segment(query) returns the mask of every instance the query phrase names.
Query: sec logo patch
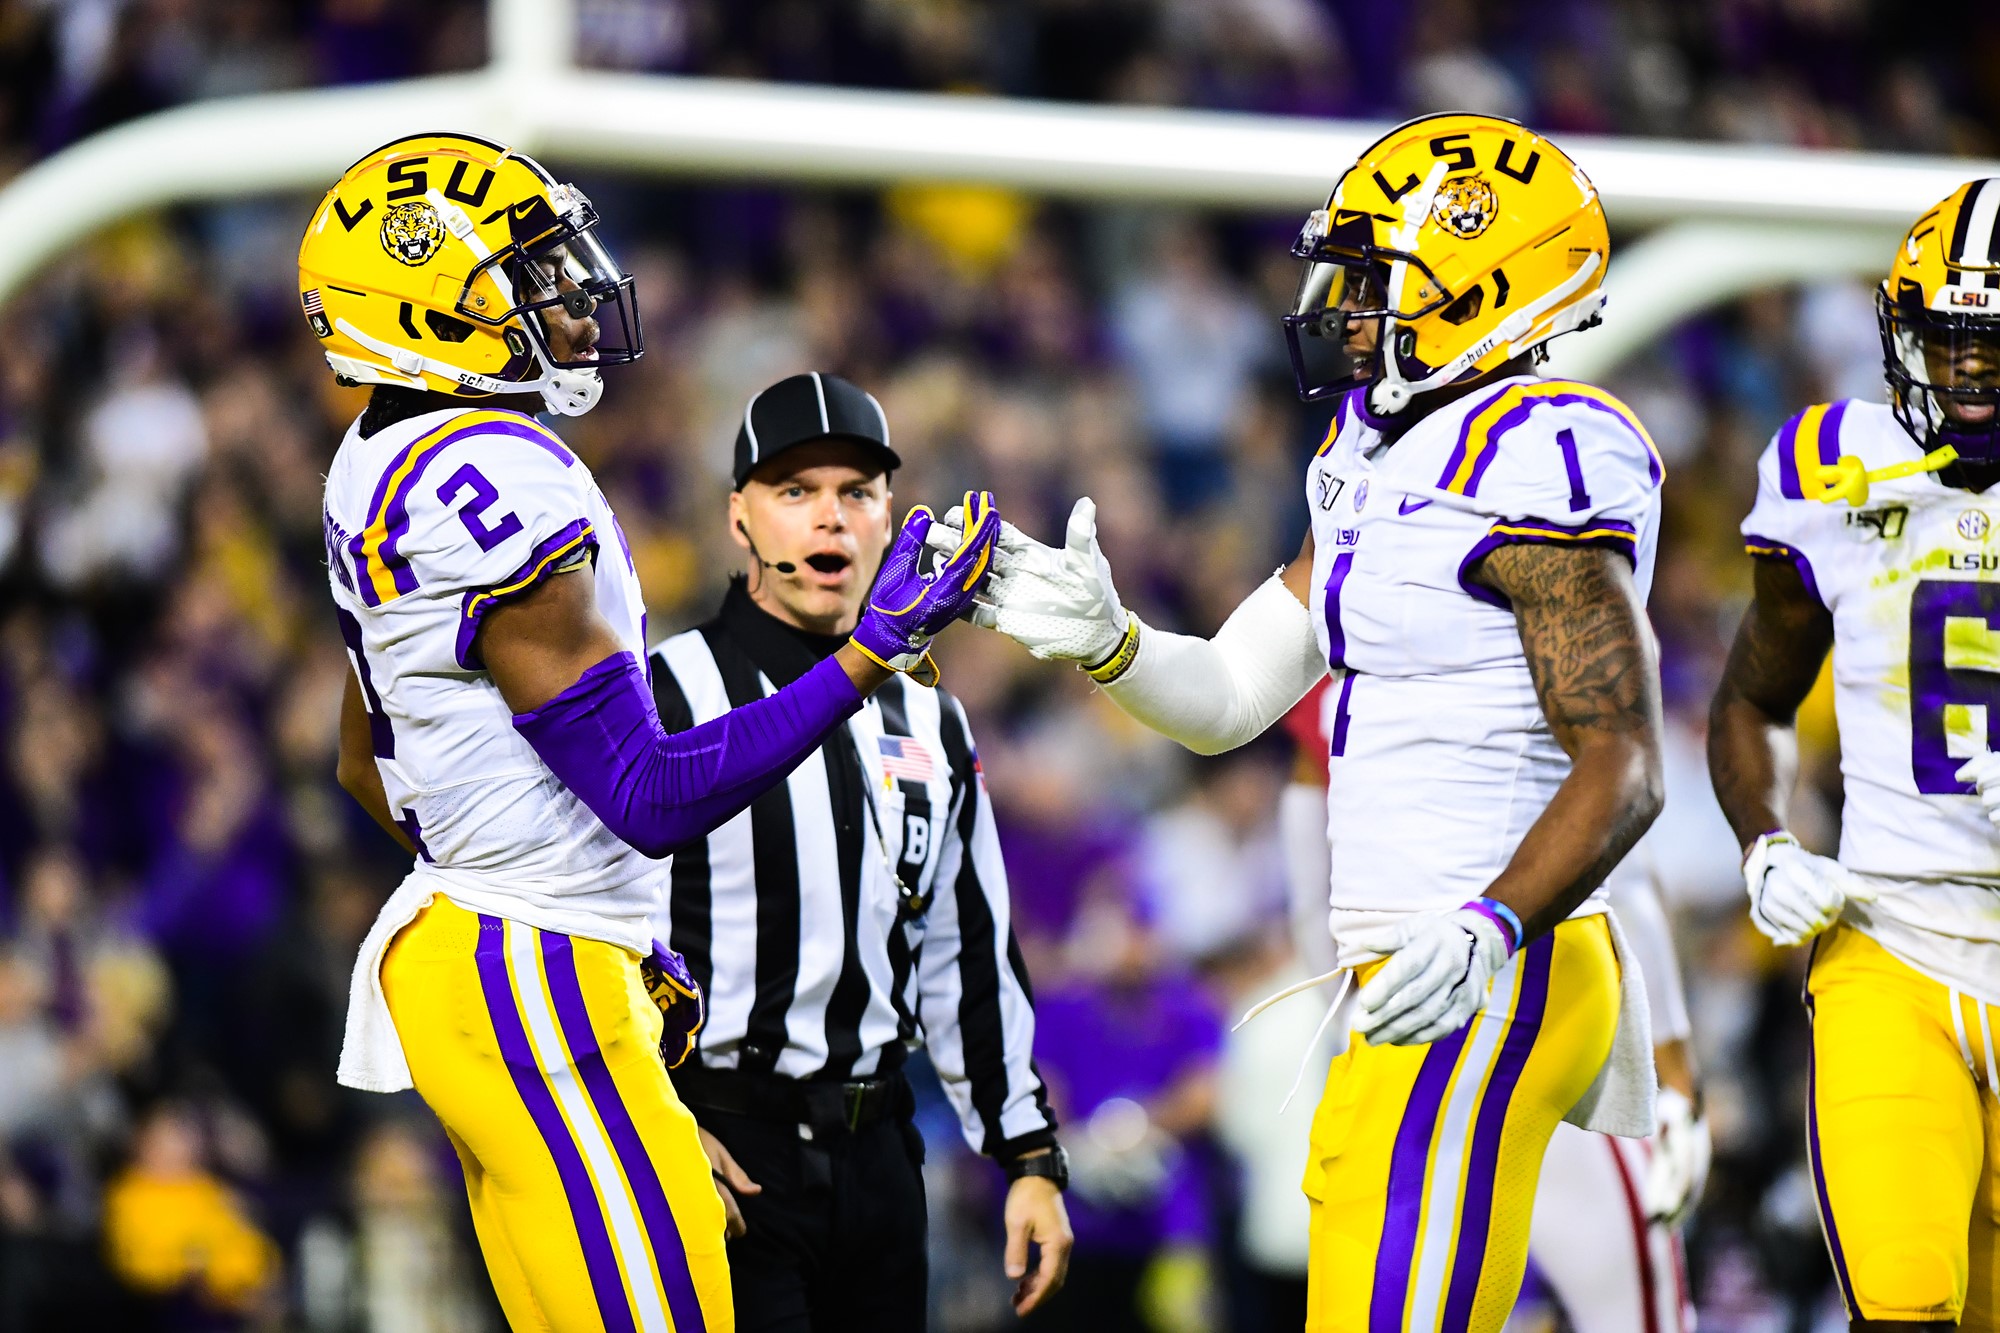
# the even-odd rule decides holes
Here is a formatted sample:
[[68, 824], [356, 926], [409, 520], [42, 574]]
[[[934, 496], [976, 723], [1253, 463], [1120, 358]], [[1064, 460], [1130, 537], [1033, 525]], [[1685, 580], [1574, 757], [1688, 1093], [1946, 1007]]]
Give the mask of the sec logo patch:
[[1357, 484], [1353, 500], [1354, 512], [1359, 513], [1364, 509], [1369, 495], [1369, 482], [1365, 479]]
[[1988, 515], [1982, 510], [1973, 509], [1962, 512], [1956, 522], [1956, 528], [1959, 535], [1967, 541], [1983, 542], [1989, 534], [1991, 525]]

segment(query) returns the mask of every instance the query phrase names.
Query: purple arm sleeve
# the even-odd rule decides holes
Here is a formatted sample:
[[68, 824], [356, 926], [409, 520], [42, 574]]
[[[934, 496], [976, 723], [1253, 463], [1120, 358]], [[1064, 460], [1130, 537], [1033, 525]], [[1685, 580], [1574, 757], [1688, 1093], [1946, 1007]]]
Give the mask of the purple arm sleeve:
[[710, 722], [671, 736], [663, 729], [644, 672], [633, 653], [621, 653], [597, 663], [547, 704], [512, 720], [551, 771], [618, 836], [648, 857], [664, 857], [726, 822], [779, 782], [862, 704], [861, 696], [837, 660], [828, 658], [784, 690], [730, 711]]

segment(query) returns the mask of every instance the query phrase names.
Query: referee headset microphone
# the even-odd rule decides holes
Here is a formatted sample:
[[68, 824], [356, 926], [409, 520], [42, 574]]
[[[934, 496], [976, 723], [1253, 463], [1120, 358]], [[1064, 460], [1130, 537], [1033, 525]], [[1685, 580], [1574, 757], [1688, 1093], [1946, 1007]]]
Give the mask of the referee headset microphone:
[[762, 568], [770, 568], [787, 575], [795, 573], [797, 569], [796, 564], [790, 561], [782, 561], [773, 562], [765, 560], [742, 520], [738, 519], [736, 525], [748, 545], [751, 555]]

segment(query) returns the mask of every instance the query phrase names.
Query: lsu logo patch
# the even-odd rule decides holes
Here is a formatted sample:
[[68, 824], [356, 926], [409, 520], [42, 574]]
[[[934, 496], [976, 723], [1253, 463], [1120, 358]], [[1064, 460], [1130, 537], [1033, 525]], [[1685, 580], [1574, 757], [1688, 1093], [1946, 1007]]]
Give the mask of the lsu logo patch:
[[441, 246], [445, 232], [435, 208], [428, 201], [413, 201], [392, 206], [385, 215], [379, 233], [382, 246], [387, 253], [401, 263], [413, 267], [422, 265], [430, 260]]
[[1460, 239], [1472, 239], [1483, 233], [1490, 225], [1497, 213], [1497, 196], [1491, 184], [1480, 173], [1448, 179], [1440, 187], [1432, 208], [1433, 216], [1440, 225]]

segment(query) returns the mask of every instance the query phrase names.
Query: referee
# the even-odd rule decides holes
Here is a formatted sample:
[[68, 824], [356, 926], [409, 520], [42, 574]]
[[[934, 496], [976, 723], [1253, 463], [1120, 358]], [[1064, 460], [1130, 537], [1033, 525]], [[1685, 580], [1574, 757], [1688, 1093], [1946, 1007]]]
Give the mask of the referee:
[[[843, 729], [747, 811], [673, 857], [670, 901], [655, 931], [684, 956], [709, 1002], [696, 1054], [672, 1074], [678, 1093], [696, 1116], [730, 1217], [732, 1284], [742, 1331], [923, 1330], [927, 1306], [926, 1211], [912, 1093], [901, 1066], [919, 1042], [927, 1048], [971, 1144], [1007, 1169], [1005, 1266], [1023, 1315], [1061, 1286], [1072, 1239], [1062, 1197], [1068, 1167], [1032, 1056], [1034, 1019], [1027, 975], [1011, 932], [1008, 889], [989, 800], [962, 707], [949, 695], [901, 676], [879, 690]], [[889, 475], [899, 464], [879, 402], [841, 377], [811, 372], [778, 381], [750, 400], [736, 442], [729, 529], [750, 562], [711, 621], [657, 645], [649, 662], [660, 716], [668, 730], [686, 729], [789, 684], [838, 647], [856, 624], [893, 531]], [[1029, 1243], [1040, 1245], [1039, 1264], [1029, 1272]]]

